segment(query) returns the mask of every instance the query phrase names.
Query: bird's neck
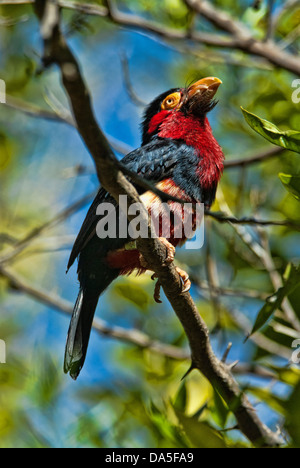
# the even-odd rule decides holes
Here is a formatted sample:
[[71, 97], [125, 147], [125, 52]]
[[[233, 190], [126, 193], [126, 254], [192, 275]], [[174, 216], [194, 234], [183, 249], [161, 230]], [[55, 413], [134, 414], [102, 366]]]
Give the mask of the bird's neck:
[[221, 148], [214, 137], [209, 123], [207, 118], [200, 120], [193, 116], [186, 116], [180, 112], [172, 112], [167, 117], [164, 115], [160, 125], [158, 136], [162, 138], [167, 138], [183, 140], [186, 144], [195, 148], [199, 158], [198, 172], [201, 185], [205, 188], [209, 188], [219, 182], [223, 171], [224, 156]]

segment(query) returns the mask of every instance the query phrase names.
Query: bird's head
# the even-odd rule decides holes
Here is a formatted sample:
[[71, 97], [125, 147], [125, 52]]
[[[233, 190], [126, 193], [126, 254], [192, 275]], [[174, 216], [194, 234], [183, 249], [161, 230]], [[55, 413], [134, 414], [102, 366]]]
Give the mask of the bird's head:
[[[143, 138], [143, 144], [147, 143], [155, 136], [163, 136], [164, 128], [172, 126], [180, 126], [183, 121], [182, 116], [186, 121], [190, 121], [204, 123], [208, 112], [214, 108], [217, 103], [214, 97], [222, 81], [215, 77], [207, 77], [198, 81], [186, 88], [175, 88], [163, 93], [154, 100], [147, 108], [144, 115], [144, 119], [142, 124]], [[176, 138], [175, 132], [173, 137]], [[174, 132], [177, 129], [173, 128]]]

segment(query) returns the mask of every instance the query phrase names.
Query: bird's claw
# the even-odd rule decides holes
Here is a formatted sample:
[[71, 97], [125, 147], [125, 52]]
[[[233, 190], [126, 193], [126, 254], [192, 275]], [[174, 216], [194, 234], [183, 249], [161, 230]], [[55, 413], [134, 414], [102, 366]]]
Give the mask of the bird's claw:
[[190, 281], [188, 273], [178, 267], [176, 267], [176, 270], [178, 274], [180, 277], [182, 284], [182, 288], [181, 293], [184, 293], [189, 291], [191, 286], [191, 281]]
[[[162, 303], [161, 299], [160, 298], [160, 293], [161, 285], [159, 280], [158, 279], [155, 285], [154, 294], [154, 299], [156, 303]], [[152, 275], [152, 279], [154, 280], [155, 279], [155, 275]]]
[[165, 259], [164, 264], [165, 265], [172, 263], [174, 261], [176, 249], [175, 248], [166, 238], [162, 237], [160, 237], [159, 240], [166, 248], [167, 254]]
[[[174, 260], [176, 250], [174, 246], [165, 238], [161, 237], [159, 240], [166, 248], [167, 254], [163, 265], [167, 265], [173, 262]], [[191, 282], [187, 273], [183, 270], [176, 266], [176, 270], [179, 276], [182, 283], [181, 293], [184, 293], [190, 290]], [[154, 296], [154, 300], [158, 303], [162, 303], [160, 296], [160, 291], [161, 285], [158, 279], [155, 285]], [[148, 270], [150, 269], [148, 263], [141, 253], [139, 257], [140, 264], [142, 267]], [[151, 277], [152, 280], [155, 280], [157, 277], [155, 273]]]
[[[189, 276], [185, 271], [178, 267], [176, 267], [176, 271], [178, 274], [182, 283], [181, 292], [181, 294], [185, 293], [189, 291], [191, 286], [191, 282], [189, 278]], [[158, 279], [155, 285], [154, 296], [154, 298], [155, 302], [159, 303], [163, 303], [160, 299], [160, 291], [161, 285], [159, 280]], [[154, 273], [151, 277], [152, 280], [155, 280], [158, 276]]]

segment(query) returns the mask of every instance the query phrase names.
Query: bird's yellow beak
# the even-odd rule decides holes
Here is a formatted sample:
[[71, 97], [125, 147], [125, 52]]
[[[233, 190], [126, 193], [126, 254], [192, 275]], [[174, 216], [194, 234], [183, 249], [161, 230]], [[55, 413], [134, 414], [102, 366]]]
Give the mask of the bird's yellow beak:
[[198, 93], [203, 94], [205, 93], [209, 99], [212, 99], [216, 93], [219, 87], [222, 82], [221, 80], [215, 77], [207, 77], [198, 81], [191, 85], [188, 89], [188, 99], [192, 98], [193, 97]]

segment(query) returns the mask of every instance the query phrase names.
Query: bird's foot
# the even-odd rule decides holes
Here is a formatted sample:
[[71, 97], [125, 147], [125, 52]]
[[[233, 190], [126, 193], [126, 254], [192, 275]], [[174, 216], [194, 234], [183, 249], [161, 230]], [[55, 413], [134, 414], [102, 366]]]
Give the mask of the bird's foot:
[[[173, 262], [174, 261], [176, 249], [175, 248], [166, 238], [162, 237], [158, 238], [158, 240], [166, 247], [167, 253], [164, 263], [164, 265], [166, 265]], [[139, 257], [140, 265], [144, 268], [148, 270], [151, 269], [148, 264], [148, 263], [145, 259], [141, 253], [140, 253]]]
[[176, 267], [176, 270], [177, 272], [180, 277], [182, 284], [182, 288], [181, 293], [184, 293], [189, 291], [191, 287], [191, 281], [190, 281], [188, 273], [186, 272], [182, 269], [178, 267]]
[[166, 238], [162, 237], [161, 237], [157, 239], [166, 247], [167, 254], [165, 259], [164, 264], [165, 265], [172, 263], [174, 261], [176, 249], [175, 248]]
[[[154, 292], [154, 296], [153, 296], [156, 303], [162, 303], [162, 301], [160, 299], [160, 291], [161, 285], [159, 280], [157, 280], [155, 286]], [[154, 281], [157, 277], [155, 273], [151, 276], [152, 281], [153, 279]]]
[[[189, 276], [185, 271], [178, 267], [176, 267], [176, 271], [178, 274], [182, 283], [181, 293], [184, 293], [189, 291], [191, 286], [191, 282], [189, 278]], [[160, 291], [161, 285], [158, 279], [155, 285], [154, 296], [154, 298], [155, 302], [159, 303], [163, 303], [160, 299]], [[155, 273], [151, 276], [152, 281], [153, 279], [154, 281], [157, 277]]]
[[[176, 249], [166, 238], [160, 236], [159, 240], [166, 248], [167, 254], [163, 265], [168, 265], [174, 261]], [[181, 294], [182, 293], [188, 292], [191, 286], [191, 282], [187, 273], [183, 270], [176, 266], [176, 270], [180, 277], [182, 284]], [[155, 285], [154, 295], [154, 299], [157, 303], [161, 303], [160, 296], [160, 291], [161, 285], [158, 279]], [[148, 263], [145, 259], [141, 253], [139, 256], [140, 265], [147, 270], [151, 270]], [[155, 280], [157, 277], [155, 273], [151, 277], [152, 280]]]

